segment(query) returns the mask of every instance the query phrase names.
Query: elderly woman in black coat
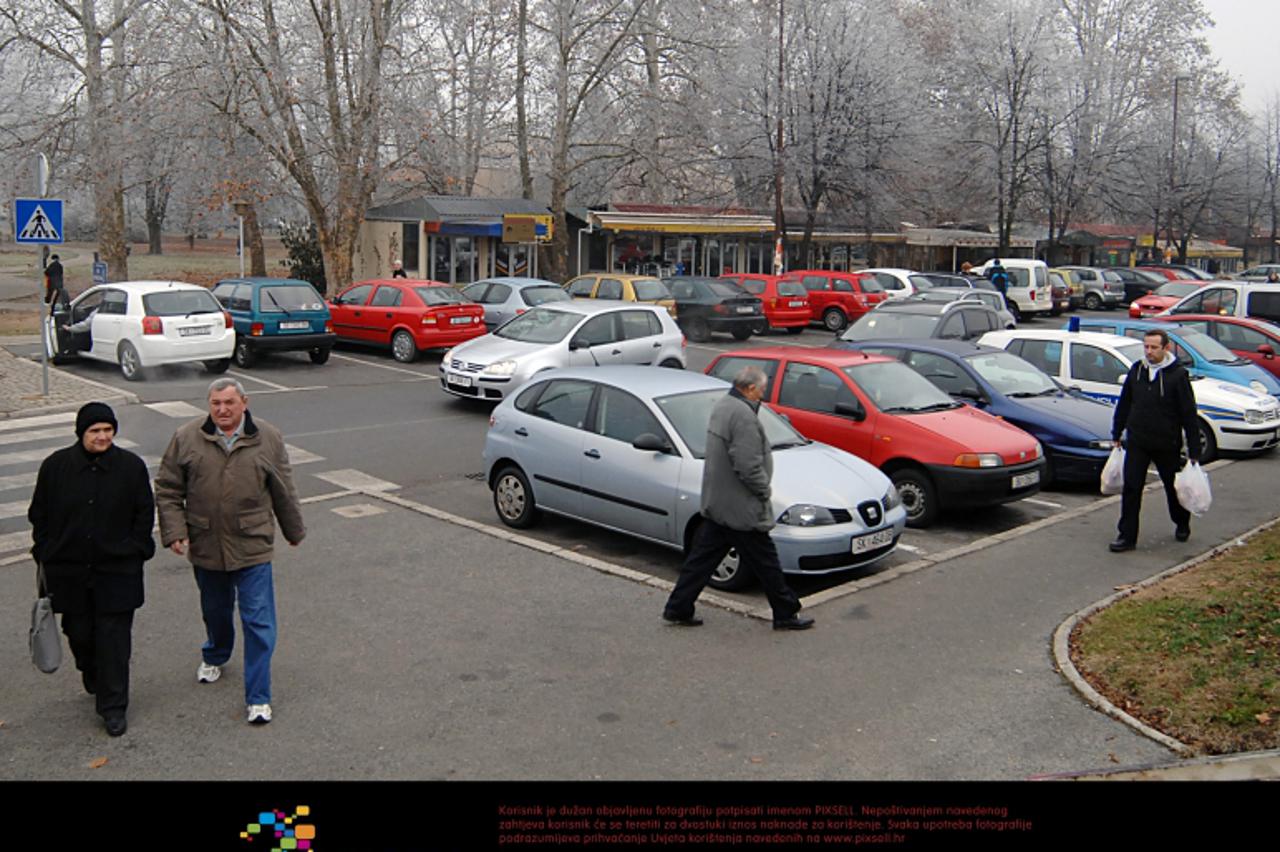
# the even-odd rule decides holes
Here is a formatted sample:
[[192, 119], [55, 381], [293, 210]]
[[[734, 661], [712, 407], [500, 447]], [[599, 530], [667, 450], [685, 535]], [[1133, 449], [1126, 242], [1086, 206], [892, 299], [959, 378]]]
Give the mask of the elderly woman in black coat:
[[119, 736], [125, 732], [133, 612], [143, 604], [143, 563], [154, 555], [154, 498], [146, 465], [138, 456], [113, 444], [118, 424], [110, 406], [94, 402], [81, 407], [76, 420], [77, 443], [50, 455], [41, 465], [28, 516], [33, 528], [33, 557], [42, 564], [54, 611], [62, 615], [62, 630], [67, 637], [86, 691], [95, 696], [97, 712], [103, 717], [108, 735]]

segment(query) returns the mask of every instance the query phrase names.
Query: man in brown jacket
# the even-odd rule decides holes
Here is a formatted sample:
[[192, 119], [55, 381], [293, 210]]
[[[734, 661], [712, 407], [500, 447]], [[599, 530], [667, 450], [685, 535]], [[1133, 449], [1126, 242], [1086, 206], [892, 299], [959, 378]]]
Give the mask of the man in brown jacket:
[[178, 555], [189, 553], [199, 591], [207, 636], [197, 674], [198, 683], [212, 683], [221, 676], [221, 667], [231, 658], [235, 638], [233, 615], [237, 596], [245, 644], [244, 671], [247, 722], [260, 724], [271, 722], [270, 663], [276, 637], [272, 564], [275, 520], [291, 545], [300, 544], [306, 533], [284, 443], [280, 430], [251, 416], [243, 387], [235, 379], [221, 378], [209, 385], [209, 417], [180, 426], [165, 452], [155, 484], [162, 543]]

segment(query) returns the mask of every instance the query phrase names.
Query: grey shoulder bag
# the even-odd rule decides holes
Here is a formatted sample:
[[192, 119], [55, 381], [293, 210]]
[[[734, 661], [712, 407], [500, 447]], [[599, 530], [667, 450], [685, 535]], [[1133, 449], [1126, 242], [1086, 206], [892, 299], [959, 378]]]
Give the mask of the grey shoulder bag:
[[32, 608], [32, 622], [29, 635], [29, 646], [33, 663], [42, 673], [55, 673], [62, 661], [62, 648], [56, 618], [52, 608], [52, 600], [47, 591], [43, 565], [37, 562], [37, 590], [38, 596]]

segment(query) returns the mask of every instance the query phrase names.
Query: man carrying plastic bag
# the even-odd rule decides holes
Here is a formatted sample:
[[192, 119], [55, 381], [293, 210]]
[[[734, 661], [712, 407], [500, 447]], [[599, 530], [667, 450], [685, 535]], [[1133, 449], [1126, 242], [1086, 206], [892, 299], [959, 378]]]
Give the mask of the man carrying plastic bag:
[[1187, 372], [1170, 351], [1168, 334], [1162, 330], [1151, 330], [1144, 337], [1144, 358], [1133, 365], [1126, 376], [1113, 420], [1112, 434], [1125, 448], [1121, 515], [1118, 526], [1118, 537], [1109, 545], [1112, 552], [1133, 550], [1137, 541], [1142, 494], [1149, 465], [1154, 462], [1164, 486], [1170, 515], [1175, 527], [1175, 538], [1181, 542], [1190, 538], [1190, 512], [1179, 501], [1175, 483], [1185, 433], [1188, 459], [1197, 467], [1201, 446], [1195, 401]]
[[1203, 516], [1211, 506], [1212, 496], [1208, 476], [1198, 463], [1190, 462], [1175, 476], [1175, 488], [1180, 504], [1192, 514], [1198, 516]]

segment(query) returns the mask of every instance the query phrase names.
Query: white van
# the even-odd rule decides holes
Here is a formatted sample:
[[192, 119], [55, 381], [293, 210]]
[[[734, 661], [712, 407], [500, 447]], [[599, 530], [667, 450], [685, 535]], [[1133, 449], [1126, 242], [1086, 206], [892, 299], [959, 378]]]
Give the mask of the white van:
[[[1052, 306], [1052, 297], [1047, 264], [1043, 261], [1021, 258], [1000, 258], [1001, 262], [1009, 276], [1007, 299], [1010, 308], [1019, 322], [1025, 317], [1050, 313]], [[988, 277], [993, 261], [989, 261], [972, 270], [972, 274]]]
[[1225, 281], [1209, 282], [1200, 289], [1185, 297], [1165, 311], [1164, 315], [1193, 314], [1209, 314], [1239, 317], [1249, 317], [1273, 323], [1280, 323], [1280, 284]]

